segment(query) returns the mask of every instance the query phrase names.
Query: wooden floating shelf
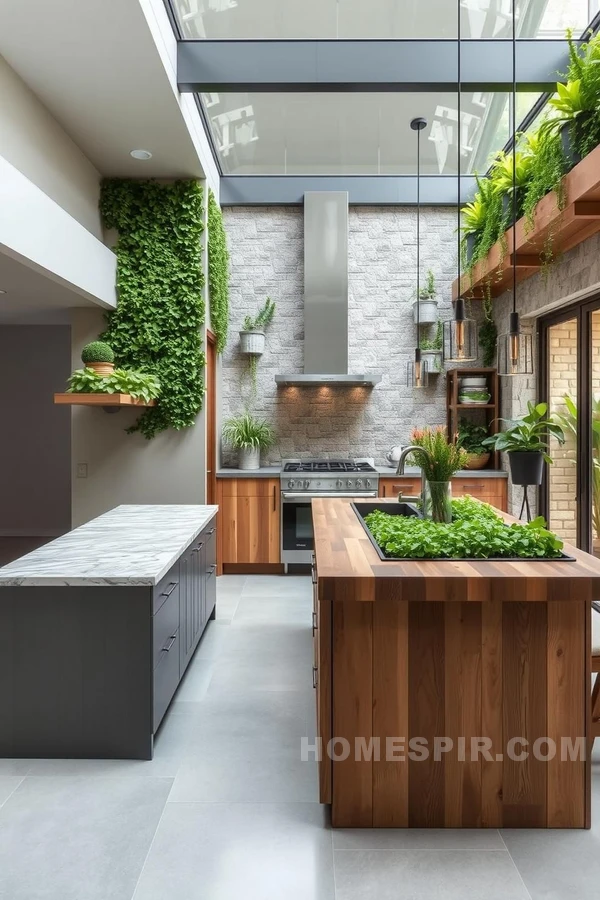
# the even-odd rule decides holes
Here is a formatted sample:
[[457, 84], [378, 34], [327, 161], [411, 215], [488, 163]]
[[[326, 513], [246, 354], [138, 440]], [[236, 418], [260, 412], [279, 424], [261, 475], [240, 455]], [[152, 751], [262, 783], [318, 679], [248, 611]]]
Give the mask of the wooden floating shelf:
[[[477, 263], [471, 276], [463, 275], [460, 281], [460, 294], [468, 299], [483, 299], [488, 280], [492, 297], [497, 297], [512, 287], [514, 255], [516, 251], [516, 275], [517, 283], [526, 280], [540, 270], [542, 253], [548, 236], [552, 235], [552, 248], [555, 255], [566, 252], [600, 231], [600, 146], [598, 146], [564, 177], [567, 207], [562, 212], [558, 208], [556, 194], [552, 191], [540, 200], [536, 208], [533, 228], [527, 232], [524, 216], [517, 221], [514, 245], [512, 226], [506, 233], [506, 250], [503, 255], [500, 240], [492, 247], [487, 257]], [[459, 280], [455, 279], [452, 288], [452, 298], [456, 299], [459, 294]]]
[[141, 400], [135, 399], [130, 395], [117, 393], [113, 394], [91, 393], [54, 393], [54, 403], [61, 405], [74, 405], [106, 407], [110, 406], [119, 407], [151, 407], [156, 405], [156, 401], [145, 402]]

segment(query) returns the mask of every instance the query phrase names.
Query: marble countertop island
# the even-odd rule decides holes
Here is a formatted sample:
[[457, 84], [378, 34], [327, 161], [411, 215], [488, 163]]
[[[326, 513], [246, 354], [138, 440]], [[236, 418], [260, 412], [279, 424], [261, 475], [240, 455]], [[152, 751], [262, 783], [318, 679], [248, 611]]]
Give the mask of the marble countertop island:
[[207, 524], [216, 516], [218, 506], [198, 505], [122, 505], [98, 517], [0, 569], [0, 586], [57, 586], [156, 585]]

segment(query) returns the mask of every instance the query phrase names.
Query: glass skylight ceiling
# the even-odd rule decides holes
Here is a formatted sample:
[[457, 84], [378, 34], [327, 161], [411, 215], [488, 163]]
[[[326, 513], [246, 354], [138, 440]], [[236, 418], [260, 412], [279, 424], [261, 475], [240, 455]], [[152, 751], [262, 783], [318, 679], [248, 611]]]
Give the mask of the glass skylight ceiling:
[[[202, 97], [224, 175], [394, 175], [413, 174], [415, 170], [414, 134], [410, 129], [410, 119], [423, 115], [429, 123], [421, 139], [422, 156], [421, 171], [427, 175], [451, 175], [457, 173], [457, 93], [250, 93], [204, 93]], [[487, 169], [491, 153], [504, 145], [509, 138], [508, 93], [461, 93], [462, 149], [460, 168], [462, 174]], [[520, 94], [517, 112], [521, 120], [538, 95]]]
[[[458, 37], [456, 0], [172, 0], [185, 39], [280, 39], [450, 39]], [[516, 0], [517, 34], [518, 38], [563, 38], [566, 27], [572, 27], [576, 34], [581, 34], [600, 7], [599, 0]], [[461, 36], [465, 38], [512, 39], [512, 0], [461, 0]]]

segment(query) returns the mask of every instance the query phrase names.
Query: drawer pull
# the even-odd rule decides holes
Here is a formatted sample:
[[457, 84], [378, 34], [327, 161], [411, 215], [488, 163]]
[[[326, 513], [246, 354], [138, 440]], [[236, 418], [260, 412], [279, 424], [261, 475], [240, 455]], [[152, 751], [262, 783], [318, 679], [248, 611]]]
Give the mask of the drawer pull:
[[316, 666], [312, 666], [312, 674], [313, 688], [315, 689], [317, 688], [318, 680], [318, 670]]
[[312, 584], [315, 585], [317, 584], [317, 572], [314, 563], [313, 563], [311, 567], [311, 574]]
[[317, 618], [317, 614], [314, 610], [312, 613], [312, 629], [313, 637], [318, 627]]
[[176, 634], [170, 636], [170, 640], [167, 646], [166, 646], [162, 648], [162, 652], [169, 652], [175, 642], [177, 636]]
[[211, 536], [215, 532], [215, 528], [214, 527], [207, 532], [207, 536]]
[[161, 593], [161, 596], [167, 597], [168, 598], [173, 592], [178, 585], [178, 582], [171, 582], [168, 587], [171, 589]]

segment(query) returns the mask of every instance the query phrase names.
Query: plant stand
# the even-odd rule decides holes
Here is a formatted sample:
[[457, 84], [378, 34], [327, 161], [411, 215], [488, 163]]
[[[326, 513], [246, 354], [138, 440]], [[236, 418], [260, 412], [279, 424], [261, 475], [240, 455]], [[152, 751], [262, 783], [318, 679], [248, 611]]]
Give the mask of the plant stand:
[[531, 485], [523, 485], [523, 499], [519, 515], [519, 520], [523, 520], [523, 512], [526, 511], [526, 520], [528, 523], [532, 521], [532, 516], [531, 509], [529, 501], [528, 490]]

